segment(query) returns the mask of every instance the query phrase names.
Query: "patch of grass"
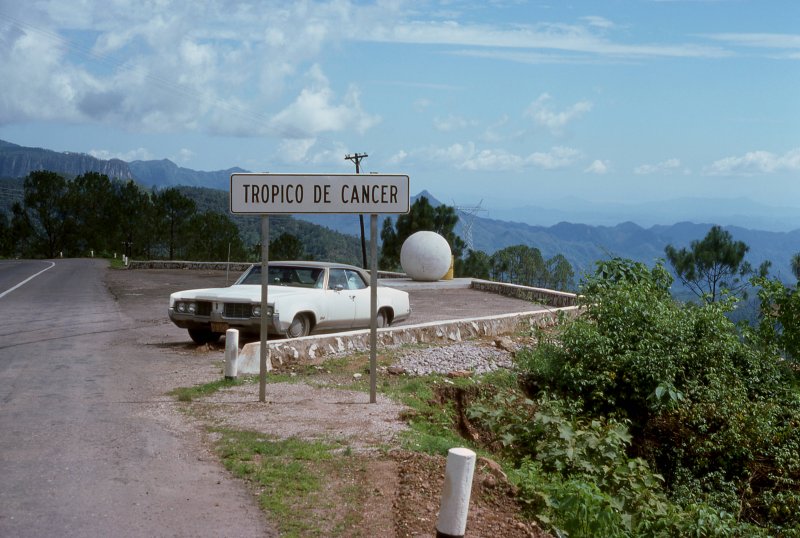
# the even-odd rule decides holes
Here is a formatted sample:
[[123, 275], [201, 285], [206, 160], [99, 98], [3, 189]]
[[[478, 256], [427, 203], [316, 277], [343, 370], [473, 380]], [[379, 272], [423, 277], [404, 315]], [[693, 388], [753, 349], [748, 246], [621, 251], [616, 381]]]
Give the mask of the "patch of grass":
[[225, 388], [244, 384], [248, 380], [243, 378], [238, 378], [233, 380], [222, 379], [191, 387], [179, 387], [169, 392], [169, 395], [174, 396], [181, 402], [190, 402], [197, 398], [209, 395]]
[[109, 263], [109, 267], [113, 269], [124, 269], [125, 267], [122, 259], [120, 257], [118, 258], [110, 258], [108, 259]]
[[[333, 442], [307, 441], [294, 438], [282, 440], [270, 439], [262, 433], [224, 429], [214, 429], [221, 436], [217, 448], [225, 467], [235, 475], [251, 482], [260, 493], [259, 498], [261, 507], [267, 511], [280, 530], [281, 536], [294, 537], [319, 536], [357, 536], [367, 495], [362, 480], [336, 480], [345, 477], [351, 477], [365, 472], [361, 463], [348, 448], [341, 450], [341, 445]], [[324, 491], [332, 484], [343, 484], [337, 491]]]

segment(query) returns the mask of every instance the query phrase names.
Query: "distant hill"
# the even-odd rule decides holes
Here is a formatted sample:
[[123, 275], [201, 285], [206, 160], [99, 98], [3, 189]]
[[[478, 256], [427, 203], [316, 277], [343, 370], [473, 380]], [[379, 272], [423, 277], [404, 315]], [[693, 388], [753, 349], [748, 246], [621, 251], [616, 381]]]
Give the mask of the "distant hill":
[[170, 160], [135, 161], [128, 163], [119, 159], [103, 160], [84, 153], [58, 152], [46, 149], [20, 146], [0, 139], [0, 178], [19, 178], [27, 176], [31, 171], [48, 170], [72, 177], [88, 172], [99, 172], [113, 179], [134, 180], [146, 187], [168, 187], [184, 185], [229, 190], [230, 173], [246, 171], [240, 168], [216, 171], [197, 171], [180, 167]]
[[[800, 228], [800, 206], [773, 207], [758, 203], [746, 198], [696, 198], [682, 197], [654, 202], [622, 203], [600, 203], [575, 197], [568, 197], [563, 199], [541, 205], [527, 204], [512, 208], [490, 208], [490, 216], [498, 220], [520, 222], [536, 226], [550, 226], [563, 221], [579, 222], [592, 225], [613, 226], [621, 222], [632, 221], [646, 228], [656, 225], [667, 225], [677, 222], [697, 220], [697, 215], [703, 215], [703, 222], [713, 222], [720, 225], [732, 225], [746, 228], [771, 231], [786, 231]], [[798, 200], [786, 200], [786, 203], [800, 204]]]
[[178, 166], [169, 159], [148, 161], [133, 161], [129, 165], [134, 177], [140, 184], [150, 187], [192, 186], [217, 189], [226, 191], [230, 191], [230, 174], [244, 172], [247, 171], [237, 167], [225, 170], [213, 171], [198, 171]]
[[[572, 200], [557, 207], [523, 207], [516, 210], [492, 211], [493, 218], [474, 216], [472, 231], [474, 248], [490, 254], [508, 246], [523, 244], [538, 248], [546, 258], [563, 253], [579, 275], [593, 269], [594, 261], [613, 256], [620, 256], [652, 264], [663, 255], [666, 244], [682, 247], [705, 235], [713, 223], [762, 222], [770, 231], [735, 225], [724, 226], [736, 240], [745, 241], [751, 248], [747, 258], [754, 267], [765, 260], [773, 261], [773, 273], [789, 280], [791, 255], [800, 251], [800, 231], [773, 231], [796, 223], [800, 227], [800, 211], [789, 208], [757, 207], [756, 216], [744, 214], [753, 203], [746, 200], [711, 200], [683, 199], [668, 202], [686, 208], [687, 213], [709, 215], [706, 223], [657, 224], [644, 227], [633, 222], [616, 223], [614, 215], [639, 215], [645, 223], [648, 215], [663, 214], [661, 204], [617, 205], [593, 205], [586, 201]], [[207, 206], [228, 213], [229, 174], [246, 171], [240, 168], [206, 172], [183, 168], [168, 160], [126, 162], [114, 159], [105, 161], [85, 154], [57, 152], [45, 149], [24, 147], [0, 140], [0, 179], [0, 197], [0, 210], [7, 210], [15, 197], [21, 197], [21, 179], [31, 171], [45, 169], [73, 176], [89, 171], [101, 172], [113, 178], [133, 179], [147, 187], [181, 186], [203, 208]], [[361, 235], [357, 215], [303, 215], [296, 218], [271, 218], [285, 230], [309, 238], [316, 237], [315, 244], [333, 242], [349, 259], [353, 254], [352, 237]], [[259, 237], [257, 217], [234, 217], [242, 229], [246, 240], [255, 241]], [[552, 225], [535, 225], [513, 220], [550, 219], [562, 216], [562, 222]], [[608, 221], [608, 226], [571, 223], [582, 216]], [[433, 206], [441, 203], [426, 190], [413, 197], [427, 196]], [[464, 237], [463, 220], [455, 229]], [[308, 222], [328, 229], [306, 228]], [[380, 216], [378, 234], [385, 219], [394, 217]], [[366, 234], [369, 235], [369, 219], [365, 219]]]
[[20, 146], [12, 143], [0, 140], [0, 177], [11, 178], [26, 177], [31, 171], [46, 170], [57, 172], [72, 177], [88, 172], [99, 172], [113, 178], [130, 179], [134, 178], [128, 163], [118, 159], [102, 160], [83, 153], [57, 152], [41, 148], [33, 148]]
[[[633, 259], [651, 265], [665, 256], [664, 249], [668, 243], [678, 247], [689, 247], [691, 241], [701, 239], [706, 235], [713, 224], [683, 222], [667, 226], [663, 225], [645, 228], [629, 222], [611, 226], [593, 226], [563, 222], [553, 226], [545, 227], [487, 219], [475, 218], [472, 233], [476, 249], [491, 252], [512, 245], [523, 244], [538, 247], [546, 258], [561, 253], [569, 260], [578, 274], [592, 270], [596, 260], [617, 256]], [[790, 261], [792, 255], [800, 251], [800, 229], [789, 232], [774, 232], [755, 230], [732, 226], [723, 226], [738, 241], [744, 241], [750, 248], [746, 258], [754, 267], [766, 260], [772, 261], [772, 274], [788, 280], [791, 276]]]

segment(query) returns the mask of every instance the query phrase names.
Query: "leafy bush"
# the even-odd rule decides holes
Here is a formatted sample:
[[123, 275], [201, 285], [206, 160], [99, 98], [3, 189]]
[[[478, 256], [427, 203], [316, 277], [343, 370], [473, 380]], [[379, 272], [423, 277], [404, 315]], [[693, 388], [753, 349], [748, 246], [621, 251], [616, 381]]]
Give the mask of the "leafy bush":
[[[775, 353], [776, 346], [766, 330], [743, 333], [724, 315], [736, 306], [733, 300], [699, 305], [677, 303], [669, 296], [670, 277], [661, 265], [649, 270], [641, 264], [616, 259], [599, 264], [597, 273], [584, 284], [586, 314], [562, 328], [556, 341], [542, 340], [539, 346], [518, 354], [518, 363], [531, 399], [552, 392], [581, 415], [567, 426], [560, 422], [558, 440], [579, 443], [609, 443], [622, 424], [630, 428], [630, 445], [623, 443], [631, 455], [641, 457], [664, 478], [666, 495], [682, 507], [678, 512], [696, 514], [695, 521], [720, 529], [735, 529], [738, 524], [753, 523], [783, 535], [800, 535], [800, 401], [791, 369]], [[557, 456], [552, 445], [542, 446], [542, 431], [547, 426], [534, 420], [527, 434], [517, 434], [508, 426], [519, 444], [531, 444], [526, 435], [538, 440], [522, 451], [549, 471], [541, 455]], [[628, 502], [613, 485], [613, 475], [599, 476], [591, 473], [585, 476], [614, 502]], [[583, 450], [579, 465], [607, 468], [591, 451]], [[570, 491], [601, 507], [593, 490], [580, 487]], [[624, 480], [639, 480], [632, 490], [638, 491], [648, 475], [642, 471]], [[575, 479], [572, 471], [562, 479]]]
[[627, 458], [626, 450], [631, 438], [626, 425], [614, 420], [593, 420], [587, 423], [568, 417], [569, 406], [562, 401], [543, 396], [535, 402], [506, 391], [471, 406], [468, 412], [470, 419], [494, 435], [494, 441], [519, 464], [518, 479], [522, 499], [529, 504], [541, 520], [572, 536], [624, 536], [645, 509], [656, 510], [666, 502], [662, 494], [657, 493], [661, 477], [652, 473], [644, 460]]
[[775, 279], [757, 278], [752, 281], [754, 285], [760, 286], [759, 296], [761, 316], [758, 328], [758, 336], [762, 344], [766, 346], [772, 346], [776, 351], [797, 364], [800, 360], [800, 286], [787, 287], [781, 282]]

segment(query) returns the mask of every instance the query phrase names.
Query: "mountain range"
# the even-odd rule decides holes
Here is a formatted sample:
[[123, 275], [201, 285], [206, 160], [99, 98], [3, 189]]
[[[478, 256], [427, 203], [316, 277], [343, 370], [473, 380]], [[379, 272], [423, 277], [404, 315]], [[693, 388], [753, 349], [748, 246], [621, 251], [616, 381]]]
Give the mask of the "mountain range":
[[[592, 268], [595, 261], [613, 256], [625, 257], [651, 264], [664, 256], [665, 245], [688, 246], [692, 240], [701, 239], [714, 224], [721, 224], [737, 240], [744, 241], [750, 248], [747, 259], [755, 267], [766, 259], [773, 262], [773, 274], [788, 280], [790, 276], [790, 257], [800, 251], [800, 211], [789, 208], [771, 208], [757, 205], [747, 200], [714, 200], [689, 198], [665, 201], [657, 205], [595, 205], [573, 198], [555, 207], [528, 206], [512, 209], [491, 211], [492, 218], [462, 213], [456, 231], [463, 237], [467, 236], [465, 224], [470, 222], [473, 249], [491, 253], [508, 246], [523, 244], [539, 248], [545, 258], [561, 253], [569, 260], [578, 275]], [[246, 171], [240, 168], [205, 172], [183, 168], [168, 160], [134, 161], [129, 163], [118, 159], [104, 160], [80, 153], [62, 152], [22, 146], [0, 140], [0, 194], [7, 205], [10, 192], [19, 192], [20, 178], [35, 170], [49, 170], [71, 176], [91, 171], [103, 173], [113, 178], [133, 179], [145, 187], [202, 187], [196, 190], [227, 200], [231, 173]], [[304, 215], [296, 217], [355, 237], [361, 232], [355, 215]], [[666, 225], [665, 207], [672, 207], [676, 215], [706, 214], [703, 223], [683, 221]], [[413, 198], [426, 195], [434, 206], [441, 203], [430, 192], [422, 191]], [[614, 215], [634, 218], [614, 221]], [[219, 207], [227, 207], [227, 203], [220, 200]], [[548, 223], [560, 219], [552, 224], [531, 224], [535, 222]], [[584, 217], [587, 223], [575, 223]]]

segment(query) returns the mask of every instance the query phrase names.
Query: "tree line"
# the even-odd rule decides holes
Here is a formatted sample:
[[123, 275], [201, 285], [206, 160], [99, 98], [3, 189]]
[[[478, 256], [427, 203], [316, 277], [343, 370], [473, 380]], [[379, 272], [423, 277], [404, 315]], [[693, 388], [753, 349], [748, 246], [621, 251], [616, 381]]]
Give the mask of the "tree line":
[[[33, 258], [123, 256], [144, 259], [178, 259], [212, 261], [255, 261], [260, 259], [260, 218], [251, 216], [228, 216], [223, 205], [209, 201], [207, 192], [184, 187], [147, 190], [131, 180], [121, 181], [93, 171], [70, 179], [50, 171], [34, 171], [23, 180], [23, 198], [13, 203], [8, 214], [0, 211], [0, 257]], [[358, 259], [357, 239], [285, 216], [271, 219], [270, 259], [331, 259], [351, 263]]]
[[572, 266], [563, 255], [558, 254], [546, 260], [539, 249], [525, 245], [517, 245], [504, 248], [490, 255], [483, 251], [467, 249], [466, 244], [454, 231], [459, 218], [454, 207], [443, 205], [433, 207], [427, 198], [423, 196], [414, 201], [408, 214], [399, 216], [394, 224], [388, 219], [384, 221], [381, 233], [382, 246], [379, 266], [385, 270], [400, 270], [400, 252], [403, 242], [414, 233], [421, 231], [433, 231], [446, 238], [454, 257], [454, 276], [487, 279], [502, 282], [561, 290], [573, 289], [575, 276]]
[[10, 220], [6, 214], [0, 215], [0, 255], [12, 257], [73, 257], [126, 255], [130, 257], [223, 260], [230, 254], [233, 259], [242, 259], [246, 252], [235, 223], [226, 215], [211, 211], [198, 212], [194, 202], [174, 188], [147, 191], [132, 181], [111, 180], [104, 174], [89, 172], [69, 180], [59, 174], [49, 171], [33, 171], [25, 178], [23, 201], [12, 204]]

